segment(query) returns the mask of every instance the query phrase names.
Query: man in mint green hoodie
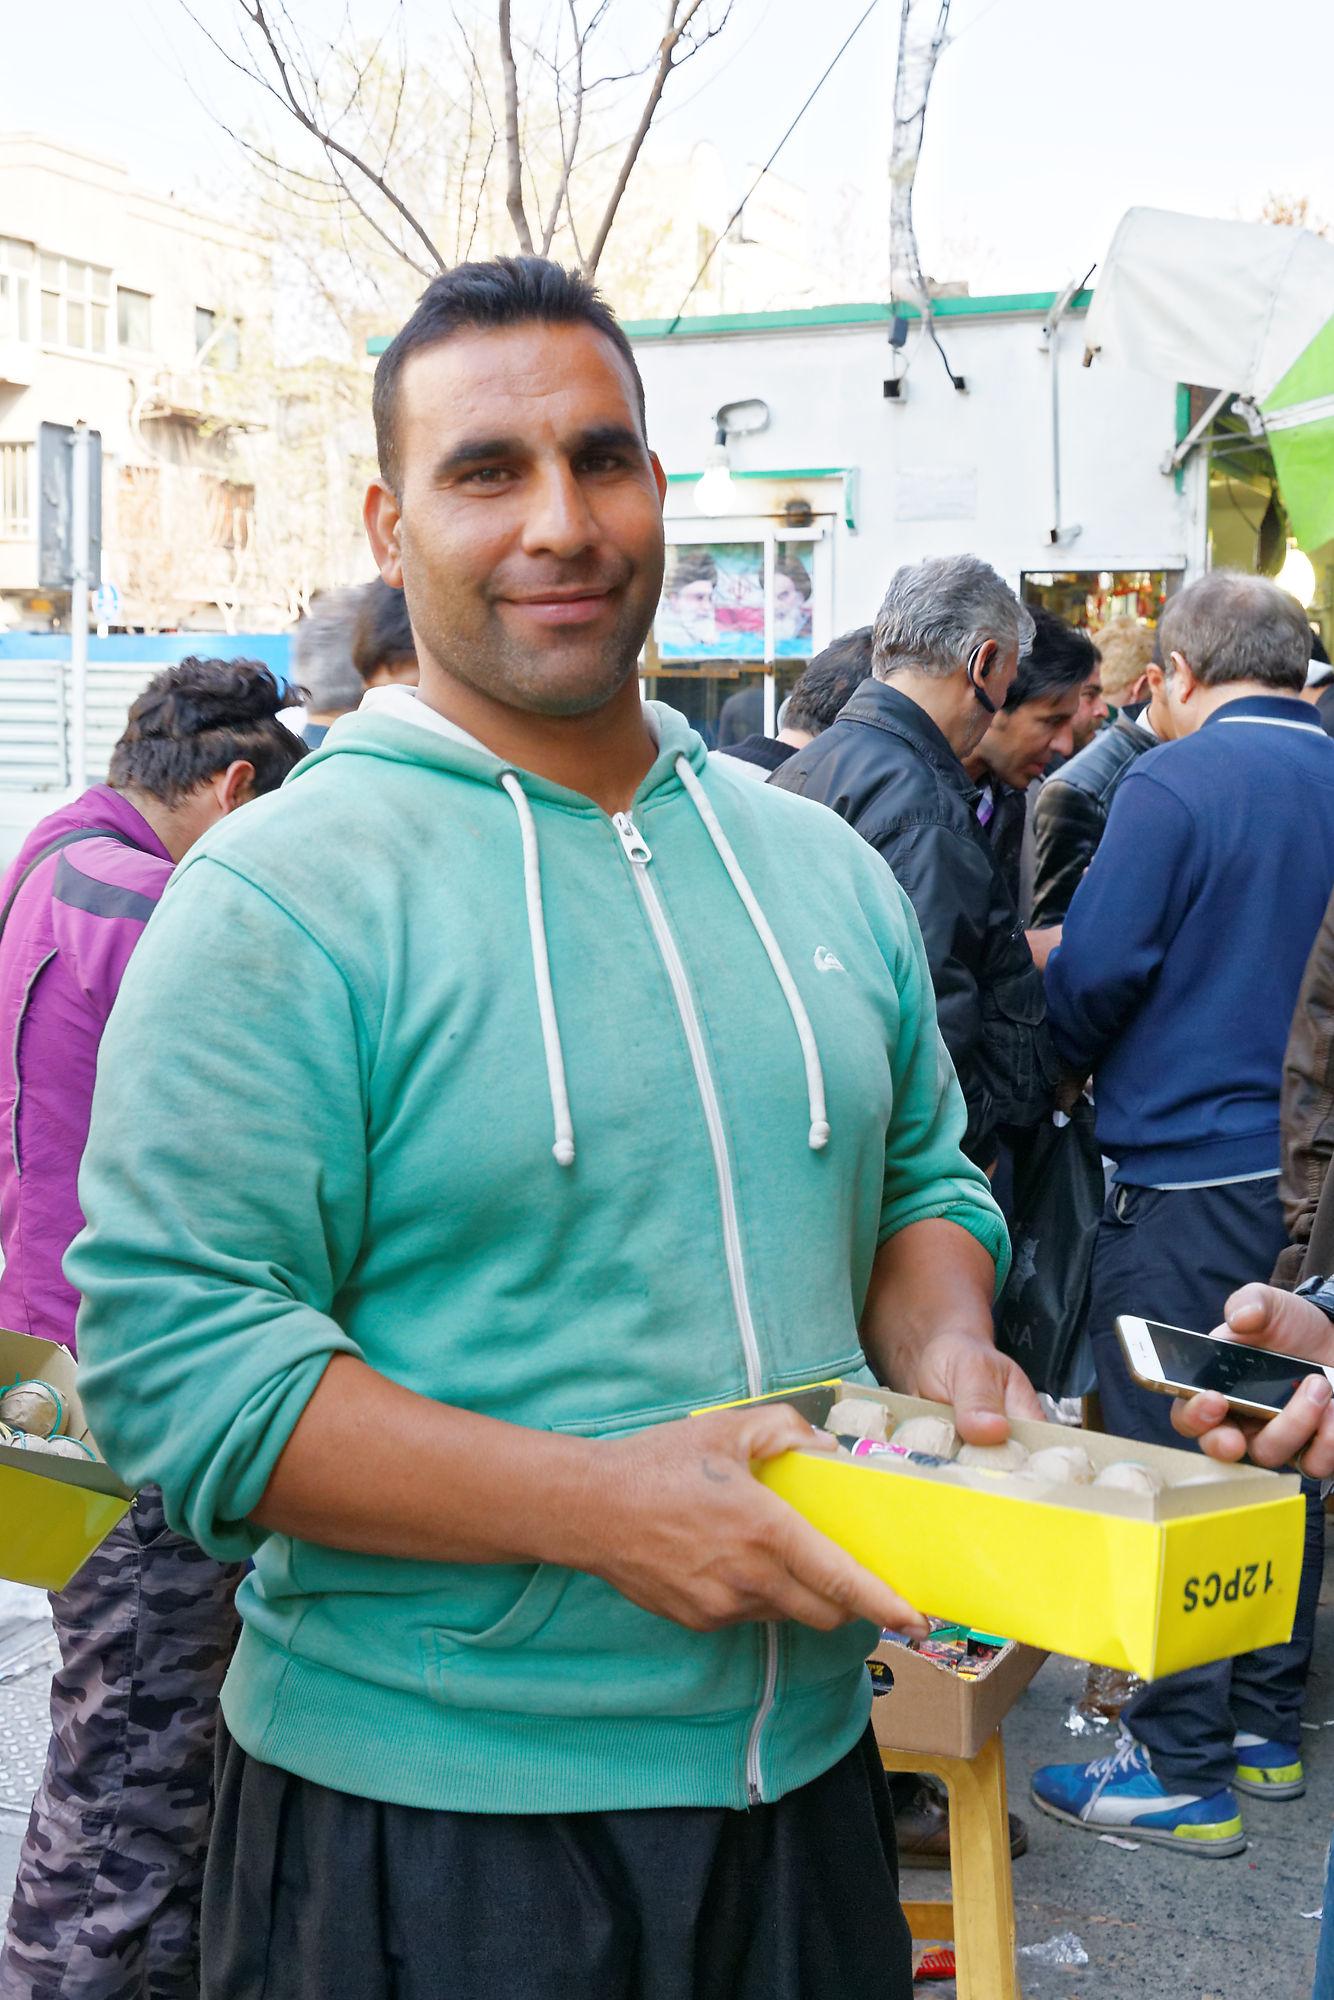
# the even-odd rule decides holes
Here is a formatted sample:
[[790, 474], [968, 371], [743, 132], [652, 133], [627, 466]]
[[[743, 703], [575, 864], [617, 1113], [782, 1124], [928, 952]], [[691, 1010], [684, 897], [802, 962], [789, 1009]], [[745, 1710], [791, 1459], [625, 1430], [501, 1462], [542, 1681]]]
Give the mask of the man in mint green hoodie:
[[984, 1179], [960, 1153], [964, 1119], [913, 914], [880, 859], [833, 813], [731, 775], [670, 708], [640, 702], [635, 668], [662, 581], [662, 471], [646, 446], [641, 382], [622, 331], [585, 282], [535, 258], [464, 267], [436, 279], [376, 370], [380, 478], [367, 497], [367, 528], [384, 580], [405, 590], [421, 668], [420, 690], [388, 689], [337, 725], [283, 793], [202, 844], [176, 878], [133, 963], [104, 1044], [74, 1252], [83, 1390], [98, 1441], [124, 1477], [160, 1484], [171, 1522], [221, 1559], [255, 1558], [238, 1600], [245, 1630], [229, 1677], [202, 1951], [206, 2000], [495, 2000], [903, 2000], [911, 1977], [862, 1660], [881, 1625], [921, 1630], [919, 1615], [750, 1477], [751, 1463], [819, 1440], [783, 1406], [689, 1416], [692, 1409], [861, 1370], [955, 1405], [965, 1436], [989, 1442], [1037, 1404], [990, 1338], [990, 1303], [1006, 1239]]

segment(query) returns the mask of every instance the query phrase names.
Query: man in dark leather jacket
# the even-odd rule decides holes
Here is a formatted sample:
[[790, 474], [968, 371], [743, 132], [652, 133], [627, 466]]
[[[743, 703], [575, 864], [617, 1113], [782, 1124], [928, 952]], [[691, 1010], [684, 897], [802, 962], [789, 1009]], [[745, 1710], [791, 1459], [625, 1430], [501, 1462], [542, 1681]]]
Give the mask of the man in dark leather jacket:
[[776, 771], [770, 782], [830, 805], [886, 858], [917, 912], [935, 987], [940, 1028], [962, 1085], [969, 1118], [963, 1149], [987, 1169], [997, 1160], [1000, 1127], [1031, 1127], [1050, 1109], [1057, 1070], [1045, 1023], [1045, 998], [1010, 888], [975, 811], [980, 795], [962, 767], [1002, 705], [1033, 630], [1032, 619], [995, 571], [975, 557], [953, 556], [905, 566], [892, 580], [874, 627], [872, 679], [861, 686], [833, 725]]
[[1163, 694], [1163, 669], [1156, 659], [1146, 670], [1150, 699], [1145, 706], [1122, 711], [1112, 725], [1079, 751], [1043, 784], [1034, 807], [1034, 892], [1030, 923], [1034, 929], [1062, 924], [1081, 880], [1102, 838], [1114, 793], [1134, 761], [1157, 743], [1172, 740], [1172, 716]]

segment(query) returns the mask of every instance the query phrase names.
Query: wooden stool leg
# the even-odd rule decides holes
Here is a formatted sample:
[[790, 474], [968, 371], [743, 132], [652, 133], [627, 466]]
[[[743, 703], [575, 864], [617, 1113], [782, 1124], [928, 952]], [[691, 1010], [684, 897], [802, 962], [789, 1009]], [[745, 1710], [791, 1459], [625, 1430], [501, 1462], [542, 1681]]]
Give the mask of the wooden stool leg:
[[1021, 2000], [1015, 1961], [1016, 1942], [1003, 1745], [998, 1730], [971, 1761], [943, 1760], [940, 1769], [950, 1794], [950, 1837], [958, 2000]]

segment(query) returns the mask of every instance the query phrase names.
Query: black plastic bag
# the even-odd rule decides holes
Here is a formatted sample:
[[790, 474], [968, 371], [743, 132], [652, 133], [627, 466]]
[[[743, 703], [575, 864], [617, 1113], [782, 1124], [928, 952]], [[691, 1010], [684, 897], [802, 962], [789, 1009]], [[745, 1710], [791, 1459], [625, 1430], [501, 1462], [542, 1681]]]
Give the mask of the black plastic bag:
[[1036, 1388], [1058, 1399], [1067, 1393], [1087, 1310], [1094, 1240], [1106, 1192], [1091, 1103], [1081, 1097], [1066, 1121], [1050, 1118], [1027, 1135], [1014, 1160], [1012, 1267], [995, 1313], [997, 1346], [1019, 1363]]

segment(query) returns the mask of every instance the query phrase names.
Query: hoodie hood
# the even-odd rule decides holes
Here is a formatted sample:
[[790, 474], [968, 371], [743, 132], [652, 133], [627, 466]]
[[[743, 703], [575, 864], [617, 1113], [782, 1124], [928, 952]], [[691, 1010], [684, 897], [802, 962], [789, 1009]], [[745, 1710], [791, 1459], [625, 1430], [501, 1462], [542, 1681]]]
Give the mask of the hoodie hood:
[[[332, 724], [322, 745], [296, 765], [287, 782], [294, 782], [334, 755], [364, 755], [429, 767], [499, 787], [507, 773], [517, 778], [528, 798], [596, 814], [601, 810], [587, 796], [554, 783], [507, 761], [429, 706], [409, 687], [399, 685], [367, 691], [359, 708]], [[707, 747], [681, 714], [661, 702], [644, 702], [646, 726], [657, 745], [657, 756], [635, 793], [635, 804], [657, 793], [662, 786], [682, 783], [676, 764], [684, 758], [698, 775], [707, 765]]]

